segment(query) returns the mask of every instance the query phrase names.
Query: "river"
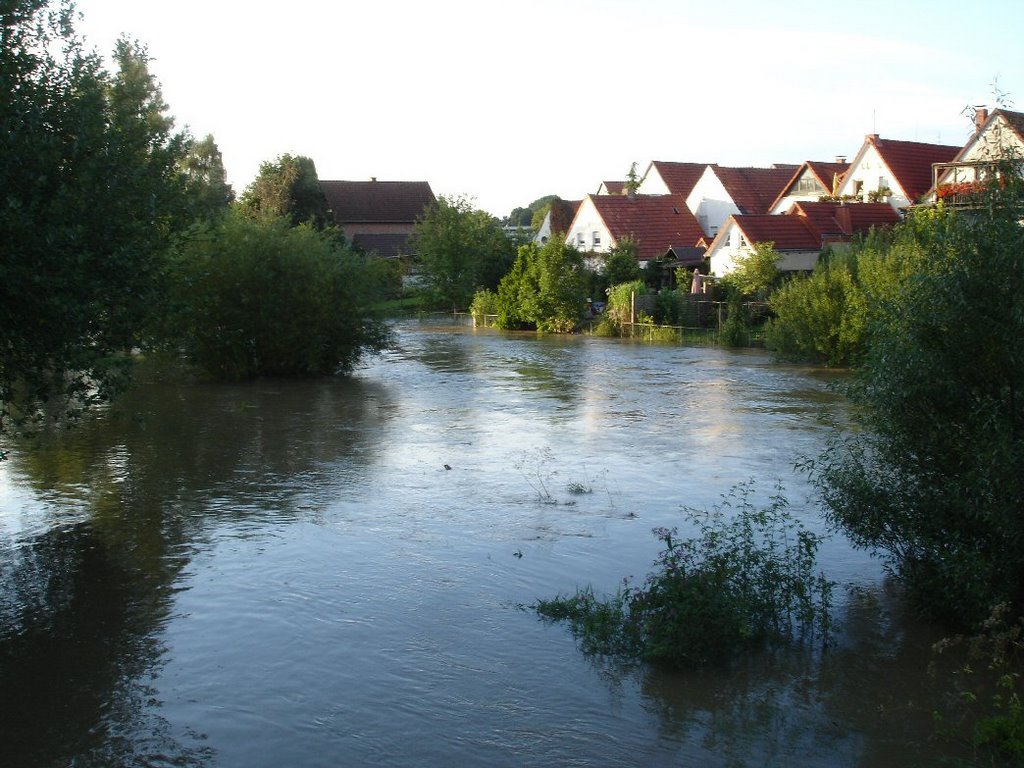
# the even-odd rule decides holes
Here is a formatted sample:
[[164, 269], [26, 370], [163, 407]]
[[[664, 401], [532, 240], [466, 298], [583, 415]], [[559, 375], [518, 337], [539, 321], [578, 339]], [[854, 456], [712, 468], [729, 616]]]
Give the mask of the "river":
[[835, 534], [821, 551], [821, 566], [838, 585], [837, 631], [830, 649], [757, 654], [725, 669], [672, 673], [583, 656], [565, 627], [538, 620], [529, 604], [590, 583], [599, 592], [615, 591], [624, 577], [643, 578], [659, 549], [651, 528], [683, 524], [683, 507], [707, 508], [740, 482], [754, 481], [756, 497], [768, 497], [781, 482], [797, 516], [814, 530], [823, 530], [807, 481], [793, 463], [821, 451], [844, 402], [830, 387], [836, 373], [773, 363], [764, 352], [649, 345], [597, 338], [542, 338], [410, 321], [398, 326], [398, 345], [345, 379], [216, 385], [149, 378], [124, 398], [69, 431], [54, 431], [18, 447], [0, 467], [0, 747], [4, 766], [847, 766], [928, 765], [936, 761], [929, 712], [937, 690], [925, 673], [934, 633], [903, 615], [886, 588], [879, 564]]

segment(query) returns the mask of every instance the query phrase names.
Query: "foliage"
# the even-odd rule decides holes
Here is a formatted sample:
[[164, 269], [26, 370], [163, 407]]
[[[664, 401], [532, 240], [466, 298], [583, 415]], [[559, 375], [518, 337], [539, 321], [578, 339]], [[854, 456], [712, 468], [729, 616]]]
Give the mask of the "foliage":
[[765, 296], [779, 278], [778, 262], [782, 255], [775, 250], [773, 242], [761, 242], [753, 245], [751, 250], [736, 257], [736, 267], [721, 280], [726, 289], [746, 297]]
[[213, 220], [224, 214], [235, 198], [234, 192], [227, 180], [222, 156], [211, 133], [201, 140], [192, 139], [188, 144], [186, 155], [181, 159], [180, 167], [185, 176], [189, 201], [195, 218], [201, 220]]
[[1003, 604], [996, 607], [977, 635], [946, 638], [934, 646], [935, 657], [929, 667], [930, 674], [937, 677], [941, 655], [956, 653], [962, 658], [949, 677], [954, 696], [943, 710], [934, 713], [941, 737], [949, 741], [965, 743], [973, 753], [975, 765], [1021, 765], [1024, 761], [1024, 704], [1021, 700], [1019, 686], [1024, 650], [1024, 619], [1010, 620], [1009, 606]]
[[476, 292], [470, 305], [470, 313], [477, 325], [484, 325], [488, 316], [495, 316], [498, 314], [499, 302], [498, 293], [485, 289]]
[[635, 195], [640, 186], [642, 181], [637, 172], [637, 163], [633, 161], [627, 175], [624, 185], [624, 193], [630, 195]]
[[653, 531], [664, 546], [643, 586], [630, 587], [627, 580], [615, 596], [597, 600], [591, 588], [578, 589], [574, 595], [538, 601], [534, 607], [543, 618], [568, 621], [584, 652], [620, 656], [678, 668], [688, 668], [725, 660], [744, 649], [770, 642], [784, 642], [799, 637], [828, 636], [832, 584], [816, 571], [816, 554], [822, 538], [804, 529], [788, 510], [788, 503], [779, 490], [762, 509], [754, 505], [750, 483], [737, 486], [712, 511], [684, 510], [689, 522], [696, 526], [697, 536], [681, 540], [676, 529], [659, 528]]
[[246, 188], [239, 202], [240, 207], [254, 217], [274, 219], [287, 218], [293, 227], [305, 223], [319, 230], [333, 224], [326, 200], [321, 188], [313, 159], [303, 156], [295, 156], [285, 153], [274, 160], [261, 163], [257, 178]]
[[538, 231], [553, 201], [561, 199], [556, 195], [545, 195], [535, 200], [525, 207], [517, 207], [512, 210], [506, 220], [509, 225], [524, 227], [531, 227], [534, 232]]
[[511, 270], [501, 281], [498, 290], [498, 326], [505, 329], [532, 328], [545, 333], [568, 333], [574, 330], [582, 315], [586, 297], [585, 273], [582, 256], [571, 244], [567, 244], [559, 238], [553, 238], [539, 248], [535, 243], [521, 246]]
[[633, 301], [633, 296], [641, 296], [647, 294], [646, 286], [642, 280], [638, 279], [630, 282], [613, 285], [608, 292], [608, 299], [604, 316], [607, 321], [617, 327], [627, 324], [632, 321]]
[[138, 344], [138, 334], [157, 298], [156, 283], [166, 242], [188, 221], [184, 181], [178, 170], [188, 140], [184, 133], [175, 133], [143, 47], [121, 39], [114, 53], [115, 73], [107, 73], [97, 55], [85, 53], [73, 26], [73, 5], [55, 0], [13, 0], [0, 7], [0, 183], [5, 201], [0, 212], [0, 328], [0, 432], [42, 417], [42, 403], [61, 404], [58, 416], [110, 397], [126, 385], [129, 362], [125, 352]]
[[629, 237], [625, 237], [604, 256], [604, 267], [603, 272], [607, 280], [607, 286], [613, 286], [642, 279], [643, 272], [638, 261], [638, 247], [635, 241]]
[[161, 330], [165, 344], [174, 350], [181, 349], [190, 361], [217, 379], [240, 380], [262, 375], [315, 376], [350, 371], [364, 353], [382, 349], [389, 341], [389, 331], [368, 312], [380, 282], [371, 262], [338, 245], [336, 240], [306, 224], [293, 228], [289, 219], [252, 218], [237, 212], [185, 242], [176, 253], [169, 280], [171, 314]]
[[515, 258], [515, 247], [504, 234], [499, 221], [484, 211], [477, 209], [469, 198], [440, 196], [425, 212], [422, 218], [416, 223], [414, 235], [421, 260], [421, 271], [430, 298], [436, 305], [458, 309], [467, 307], [476, 291], [481, 288], [494, 289]]
[[866, 339], [867, 317], [867, 300], [864, 289], [858, 280], [856, 253], [846, 253], [820, 260], [813, 273], [808, 278], [794, 277], [785, 283], [769, 297], [769, 305], [774, 315], [766, 330], [766, 345], [778, 355], [787, 359], [819, 362], [831, 366], [843, 366], [853, 364], [862, 353]]
[[868, 348], [851, 391], [863, 430], [835, 439], [825, 455], [808, 465], [820, 489], [828, 519], [846, 531], [856, 545], [882, 553], [890, 570], [904, 581], [913, 604], [932, 617], [970, 628], [985, 619], [992, 604], [1007, 602], [1018, 612], [1024, 611], [1024, 480], [1024, 401], [1019, 390], [1024, 379], [1024, 277], [1020, 255], [1024, 248], [1024, 231], [1020, 224], [1021, 183], [1017, 168], [1007, 168], [1001, 178], [1010, 182], [989, 187], [984, 205], [964, 214], [941, 207], [913, 214], [892, 233], [888, 256], [895, 268], [869, 290]]

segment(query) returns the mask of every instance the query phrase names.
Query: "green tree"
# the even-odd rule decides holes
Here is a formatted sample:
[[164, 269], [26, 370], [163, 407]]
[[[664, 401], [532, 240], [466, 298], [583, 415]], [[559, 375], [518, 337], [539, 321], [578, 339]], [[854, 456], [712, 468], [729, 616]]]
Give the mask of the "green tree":
[[162, 336], [171, 351], [182, 350], [190, 361], [217, 379], [238, 380], [262, 375], [313, 376], [349, 372], [364, 353], [381, 350], [390, 341], [387, 327], [370, 312], [381, 284], [369, 261], [337, 243], [337, 239], [306, 224], [293, 227], [289, 219], [262, 217], [255, 219], [237, 211], [200, 235], [183, 242], [173, 259], [170, 284], [170, 311]]
[[498, 326], [506, 329], [533, 328], [541, 332], [566, 333], [574, 330], [582, 314], [585, 303], [586, 281], [582, 255], [572, 246], [559, 239], [552, 239], [542, 247], [532, 244], [521, 246], [511, 270], [502, 280], [498, 288]]
[[454, 310], [468, 307], [477, 289], [494, 289], [515, 258], [515, 246], [505, 235], [498, 220], [476, 207], [469, 198], [440, 196], [434, 205], [430, 206], [415, 226], [414, 236], [421, 262], [421, 271], [431, 301], [438, 306], [450, 307]]
[[643, 273], [638, 260], [638, 249], [636, 241], [629, 237], [625, 237], [617, 245], [608, 252], [604, 259], [604, 273], [606, 277], [608, 286], [613, 286], [642, 279]]
[[244, 191], [239, 201], [240, 206], [254, 216], [275, 218], [286, 217], [294, 227], [306, 222], [320, 231], [332, 223], [326, 199], [321, 189], [314, 161], [306, 156], [295, 156], [286, 153], [271, 161], [262, 162], [256, 178]]
[[6, 201], [0, 209], [0, 431], [40, 416], [39, 403], [61, 402], [75, 409], [109, 397], [126, 384], [129, 361], [124, 352], [139, 343], [139, 333], [155, 301], [164, 250], [170, 237], [187, 223], [183, 178], [178, 169], [187, 143], [185, 134], [175, 133], [143, 47], [121, 40], [114, 54], [117, 72], [110, 76], [97, 55], [85, 53], [73, 27], [73, 6], [67, 2], [14, 0], [0, 5], [0, 184]]
[[746, 297], [766, 296], [771, 287], [776, 283], [780, 275], [777, 265], [782, 255], [775, 250], [773, 242], [761, 242], [753, 245], [751, 250], [737, 257], [735, 269], [727, 274], [722, 281], [726, 288]]
[[1022, 193], [1019, 167], [1009, 167], [991, 184], [979, 209], [961, 212], [939, 208], [916, 212], [895, 229], [887, 256], [897, 280], [884, 289], [883, 300], [869, 292], [868, 348], [851, 392], [863, 429], [838, 439], [811, 468], [821, 490], [827, 517], [847, 532], [855, 544], [884, 554], [888, 567], [905, 583], [911, 602], [928, 615], [963, 626], [984, 622], [994, 604], [1006, 602], [1020, 615], [1024, 607], [1024, 459], [1024, 346], [1024, 272], [1019, 255], [1024, 251], [1024, 228], [1020, 225]]
[[188, 192], [188, 201], [194, 216], [201, 220], [213, 220], [225, 213], [235, 198], [234, 192], [227, 179], [222, 157], [212, 134], [200, 140], [193, 139], [189, 142], [187, 152], [181, 162], [181, 169], [185, 176]]
[[637, 163], [633, 162], [627, 175], [624, 186], [624, 191], [626, 194], [633, 195], [638, 191], [642, 181], [637, 172]]

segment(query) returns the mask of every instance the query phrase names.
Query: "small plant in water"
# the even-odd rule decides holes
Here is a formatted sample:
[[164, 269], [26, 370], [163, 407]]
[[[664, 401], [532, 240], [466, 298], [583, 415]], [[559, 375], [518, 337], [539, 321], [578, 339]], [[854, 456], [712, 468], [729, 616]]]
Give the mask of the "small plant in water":
[[581, 482], [573, 481], [567, 485], [567, 490], [570, 494], [579, 495], [589, 494], [593, 492], [592, 487]]
[[598, 600], [589, 586], [572, 595], [537, 601], [533, 608], [544, 618], [568, 622], [584, 653], [613, 655], [685, 669], [725, 659], [746, 647], [801, 638], [827, 638], [833, 584], [816, 571], [816, 554], [822, 538], [802, 527], [788, 511], [788, 503], [779, 490], [762, 509], [752, 503], [753, 486], [748, 483], [735, 487], [710, 512], [687, 508], [684, 513], [697, 527], [697, 536], [681, 540], [676, 529], [659, 528], [653, 531], [664, 546], [642, 586], [630, 586], [627, 579], [616, 595]]
[[539, 500], [545, 503], [557, 503], [549, 489], [549, 485], [557, 472], [550, 467], [556, 459], [550, 447], [544, 447], [524, 452], [521, 457], [514, 465], [517, 470], [536, 493]]

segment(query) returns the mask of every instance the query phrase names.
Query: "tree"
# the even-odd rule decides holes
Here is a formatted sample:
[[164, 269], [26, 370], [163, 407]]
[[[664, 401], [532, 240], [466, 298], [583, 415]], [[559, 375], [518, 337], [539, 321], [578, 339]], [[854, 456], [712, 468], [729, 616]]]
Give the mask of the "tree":
[[641, 180], [637, 172], [637, 163], [633, 162], [627, 175], [624, 186], [624, 192], [629, 195], [635, 195], [641, 184]]
[[851, 392], [863, 430], [836, 438], [828, 453], [810, 466], [821, 491], [827, 518], [847, 532], [855, 544], [882, 553], [890, 570], [905, 583], [911, 602], [925, 614], [964, 627], [978, 626], [996, 603], [1008, 603], [1019, 616], [1024, 610], [1024, 399], [1020, 394], [1024, 375], [1024, 281], [1020, 255], [1024, 250], [1024, 230], [1020, 223], [1024, 195], [1018, 164], [1010, 164], [994, 177], [979, 208], [963, 212], [938, 208], [914, 213], [895, 229], [885, 264], [898, 279], [879, 296], [869, 290], [868, 348]]
[[778, 262], [782, 255], [776, 251], [772, 242], [755, 243], [749, 252], [736, 257], [736, 268], [722, 279], [725, 285], [744, 297], [764, 296], [779, 278]]
[[239, 202], [241, 207], [254, 216], [271, 218], [286, 217], [294, 227], [306, 222], [320, 231], [332, 223], [326, 199], [321, 189], [313, 160], [307, 157], [283, 154], [275, 160], [262, 163], [257, 178], [246, 188]]
[[294, 228], [288, 218], [252, 218], [237, 210], [202, 235], [183, 241], [173, 261], [169, 289], [171, 311], [162, 333], [167, 347], [173, 351], [183, 350], [187, 358], [216, 379], [243, 380], [260, 375], [315, 376], [349, 372], [363, 354], [383, 349], [391, 339], [386, 327], [370, 310], [380, 284], [371, 262], [339, 244], [336, 238], [305, 223]]
[[195, 217], [204, 220], [214, 219], [225, 213], [235, 198], [234, 192], [226, 177], [222, 156], [211, 133], [201, 140], [191, 140], [188, 145], [187, 152], [181, 162], [181, 169], [186, 178], [189, 204]]
[[542, 247], [532, 244], [521, 246], [512, 269], [502, 280], [498, 288], [498, 326], [507, 329], [532, 327], [541, 332], [566, 333], [573, 331], [582, 314], [585, 299], [586, 281], [582, 255], [572, 246], [555, 237]]
[[123, 352], [138, 344], [140, 331], [155, 301], [164, 248], [172, 235], [187, 224], [183, 179], [178, 169], [185, 152], [186, 135], [174, 132], [157, 84], [149, 72], [145, 48], [122, 40], [113, 55], [119, 71], [108, 75], [96, 54], [85, 53], [73, 27], [73, 7], [68, 1], [12, 0], [0, 8], [0, 183], [6, 203], [0, 208], [0, 334], [0, 432], [40, 416], [40, 403], [63, 402], [75, 409], [108, 397], [125, 385], [129, 362]]
[[414, 236], [421, 262], [421, 272], [431, 299], [437, 305], [456, 309], [468, 307], [476, 289], [494, 289], [515, 258], [515, 246], [505, 235], [498, 220], [474, 206], [471, 200], [465, 197], [452, 197], [440, 196], [415, 225]]
[[604, 273], [609, 287], [628, 282], [641, 279], [643, 273], [638, 261], [638, 249], [636, 241], [629, 237], [625, 237], [616, 246], [609, 251], [604, 260]]

